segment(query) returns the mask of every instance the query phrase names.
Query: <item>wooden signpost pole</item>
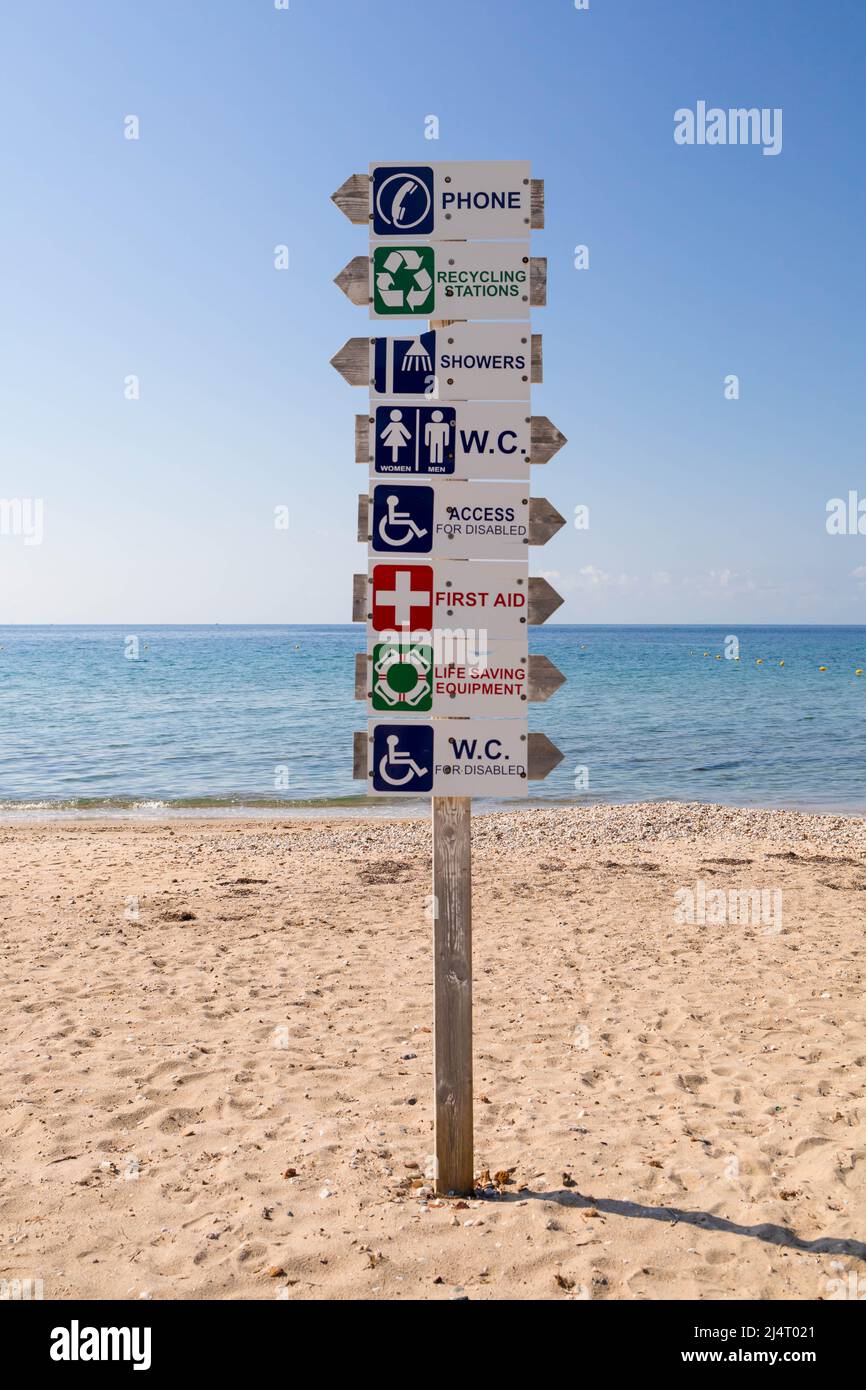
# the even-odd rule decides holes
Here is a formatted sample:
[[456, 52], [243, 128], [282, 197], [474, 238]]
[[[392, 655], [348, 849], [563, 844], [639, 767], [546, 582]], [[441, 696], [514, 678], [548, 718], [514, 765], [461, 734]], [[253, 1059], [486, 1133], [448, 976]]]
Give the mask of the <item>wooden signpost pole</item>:
[[471, 1194], [474, 1179], [473, 1144], [472, 971], [471, 910], [471, 799], [467, 797], [432, 797], [432, 853], [434, 992], [434, 1117], [435, 1185], [438, 1193]]
[[[471, 870], [471, 798], [433, 796], [432, 801], [432, 873], [434, 985], [434, 1143], [436, 1192], [465, 1195], [472, 1192], [474, 1180], [473, 1123]], [[446, 328], [453, 320], [430, 320], [430, 329]]]

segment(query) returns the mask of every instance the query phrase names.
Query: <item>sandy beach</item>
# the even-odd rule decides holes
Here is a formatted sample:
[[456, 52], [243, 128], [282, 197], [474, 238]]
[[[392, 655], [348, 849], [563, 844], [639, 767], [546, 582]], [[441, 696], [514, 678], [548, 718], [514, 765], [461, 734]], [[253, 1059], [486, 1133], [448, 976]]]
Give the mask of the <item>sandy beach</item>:
[[262, 1299], [825, 1299], [848, 1296], [866, 1276], [866, 1045], [863, 1028], [866, 820], [662, 803], [658, 805], [512, 812], [476, 818], [473, 835], [476, 1160], [480, 1193], [468, 1202], [432, 1196], [430, 831], [426, 821], [60, 822], [0, 826], [0, 918], [2, 922], [0, 1210], [0, 1278], [42, 1278], [45, 1298]]

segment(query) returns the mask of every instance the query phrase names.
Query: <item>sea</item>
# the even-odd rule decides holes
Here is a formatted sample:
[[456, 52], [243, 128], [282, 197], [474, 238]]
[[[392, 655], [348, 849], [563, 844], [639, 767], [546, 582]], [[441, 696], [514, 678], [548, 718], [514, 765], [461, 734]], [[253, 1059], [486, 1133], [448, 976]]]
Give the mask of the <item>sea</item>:
[[[361, 626], [226, 626], [0, 626], [0, 815], [9, 818], [227, 816], [416, 814], [428, 808], [424, 800], [368, 797], [352, 776], [352, 731], [364, 727], [363, 706], [354, 700], [354, 656], [365, 640]], [[529, 784], [526, 804], [553, 805], [671, 800], [851, 813], [866, 813], [866, 626], [580, 626], [555, 623], [529, 630], [529, 650], [546, 654], [568, 680], [546, 703], [529, 706], [529, 728], [545, 731], [565, 756], [544, 782]], [[494, 809], [498, 803], [477, 798], [474, 811]]]

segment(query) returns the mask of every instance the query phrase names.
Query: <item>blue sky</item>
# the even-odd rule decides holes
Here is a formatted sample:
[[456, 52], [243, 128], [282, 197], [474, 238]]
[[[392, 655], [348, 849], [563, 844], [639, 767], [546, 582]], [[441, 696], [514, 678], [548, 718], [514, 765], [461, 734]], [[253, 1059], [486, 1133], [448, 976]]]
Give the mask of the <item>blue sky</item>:
[[[0, 535], [0, 622], [342, 622], [350, 617], [351, 574], [364, 563], [353, 533], [362, 472], [353, 462], [353, 416], [365, 403], [328, 365], [334, 350], [370, 323], [330, 282], [366, 240], [330, 203], [330, 193], [372, 159], [529, 158], [546, 185], [547, 225], [532, 247], [549, 258], [548, 308], [535, 311], [533, 329], [544, 332], [545, 382], [533, 392], [533, 412], [550, 416], [571, 442], [532, 482], [570, 518], [577, 503], [590, 507], [590, 530], [566, 529], [532, 560], [567, 596], [559, 619], [576, 622], [864, 622], [866, 537], [826, 535], [826, 501], [866, 487], [864, 463], [863, 72], [866, 9], [860, 0], [727, 0], [593, 0], [583, 13], [569, 0], [295, 1], [283, 12], [271, 0], [7, 1], [0, 22], [4, 216], [0, 331], [2, 496], [44, 498], [44, 544]], [[783, 151], [775, 158], [754, 147], [678, 147], [673, 138], [675, 109], [709, 105], [783, 108]], [[290, 270], [273, 269], [273, 247], [290, 246]], [[590, 270], [572, 268], [577, 243], [590, 247]], [[139, 376], [141, 400], [124, 400], [124, 378]], [[740, 376], [740, 400], [724, 399], [724, 377]], [[140, 140], [123, 139], [124, 117], [139, 117]], [[274, 529], [274, 507], [289, 506], [289, 531]], [[439, 117], [439, 141], [423, 138], [427, 115]]]

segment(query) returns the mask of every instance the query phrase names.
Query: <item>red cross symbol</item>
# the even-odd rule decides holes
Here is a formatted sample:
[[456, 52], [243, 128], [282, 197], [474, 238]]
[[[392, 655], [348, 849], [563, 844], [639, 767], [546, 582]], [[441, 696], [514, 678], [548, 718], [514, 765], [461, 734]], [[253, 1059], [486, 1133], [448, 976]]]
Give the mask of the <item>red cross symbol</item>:
[[378, 564], [373, 567], [373, 629], [378, 632], [394, 629], [431, 630], [433, 625], [433, 568], [428, 565], [394, 565]]

